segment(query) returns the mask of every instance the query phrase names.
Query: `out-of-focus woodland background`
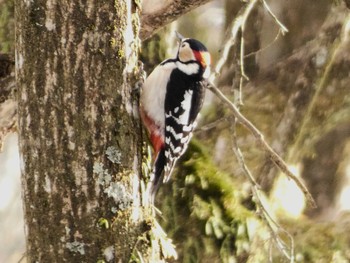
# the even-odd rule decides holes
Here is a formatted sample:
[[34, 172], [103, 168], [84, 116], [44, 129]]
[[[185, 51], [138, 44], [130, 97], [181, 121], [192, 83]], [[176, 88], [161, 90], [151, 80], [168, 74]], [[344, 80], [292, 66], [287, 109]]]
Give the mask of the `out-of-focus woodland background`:
[[[177, 167], [171, 182], [163, 187], [158, 197], [157, 207], [162, 211], [159, 221], [176, 246], [180, 262], [267, 262], [271, 258], [276, 262], [288, 262], [271, 237], [271, 233], [259, 215], [251, 191], [251, 184], [244, 174], [233, 153], [234, 141], [238, 144], [253, 175], [261, 187], [261, 197], [273, 217], [294, 239], [295, 258], [296, 262], [350, 262], [350, 256], [350, 104], [350, 15], [345, 1], [309, 0], [277, 1], [269, 0], [268, 4], [275, 15], [287, 28], [289, 32], [282, 36], [279, 26], [260, 1], [256, 1], [245, 24], [243, 35], [239, 34], [225, 64], [216, 79], [216, 84], [232, 101], [236, 102], [241, 79], [241, 35], [244, 40], [244, 68], [249, 80], [243, 78], [240, 110], [264, 135], [266, 140], [284, 159], [295, 174], [302, 178], [316, 201], [317, 209], [307, 206], [304, 196], [291, 180], [282, 175], [256, 143], [251, 133], [237, 124], [233, 125], [233, 119], [228, 110], [215, 96], [208, 92], [193, 142]], [[224, 45], [230, 37], [236, 19], [248, 5], [243, 1], [219, 0], [210, 2], [183, 16], [143, 43], [142, 60], [148, 73], [162, 60], [169, 56], [174, 56], [176, 48], [175, 29], [187, 37], [197, 38], [206, 44], [212, 55], [214, 72], [216, 63], [222, 57]], [[0, 262], [17, 262], [25, 251], [20, 188], [18, 153], [16, 135], [7, 136], [0, 158]], [[12, 1], [0, 1], [0, 138], [10, 130], [15, 131], [15, 92], [13, 63], [14, 57], [14, 6]], [[287, 236], [280, 229], [274, 230], [291, 247]], [[152, 4], [147, 4], [145, 12], [152, 9]]]

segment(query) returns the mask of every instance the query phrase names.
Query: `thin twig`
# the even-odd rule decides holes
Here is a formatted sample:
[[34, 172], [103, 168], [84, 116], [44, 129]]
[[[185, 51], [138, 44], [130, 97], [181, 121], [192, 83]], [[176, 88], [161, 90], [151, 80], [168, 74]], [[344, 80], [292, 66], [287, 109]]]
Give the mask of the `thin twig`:
[[234, 104], [218, 89], [217, 89], [213, 83], [208, 83], [208, 89], [216, 95], [220, 100], [226, 104], [233, 114], [237, 121], [249, 130], [254, 136], [256, 140], [260, 146], [267, 154], [269, 158], [286, 176], [294, 181], [304, 194], [308, 202], [312, 207], [316, 207], [316, 204], [312, 196], [304, 184], [300, 181], [298, 177], [291, 172], [288, 168], [286, 163], [283, 160], [270, 146], [264, 139], [264, 137], [260, 131], [247, 119], [242, 115]]
[[[290, 263], [294, 263], [294, 240], [292, 236], [285, 230], [273, 219], [263, 203], [261, 198], [259, 194], [260, 187], [253, 176], [245, 162], [244, 157], [238, 145], [235, 126], [236, 126], [236, 117], [232, 124], [232, 134], [231, 132], [233, 146], [233, 150], [244, 174], [247, 177], [251, 184], [252, 193], [255, 198], [254, 200], [258, 208], [258, 211], [261, 211], [261, 217], [265, 222], [269, 230], [270, 234], [272, 238], [275, 242], [280, 251], [290, 260]], [[290, 251], [288, 251], [288, 246], [284, 243], [279, 234], [279, 232], [285, 233], [290, 241]]]
[[240, 149], [237, 142], [237, 138], [235, 126], [236, 124], [236, 119], [234, 119], [234, 123], [231, 125], [233, 126], [231, 135], [232, 137], [233, 146], [233, 150], [235, 154], [239, 164], [244, 173], [249, 180], [252, 185], [258, 187], [256, 188], [260, 189], [260, 187], [251, 173], [245, 162], [244, 158]]
[[28, 252], [24, 252], [21, 257], [18, 261], [17, 263], [21, 263], [22, 261], [26, 259], [26, 253]]
[[270, 15], [273, 18], [280, 28], [280, 30], [282, 34], [283, 35], [287, 33], [288, 31], [288, 29], [284, 26], [282, 22], [279, 21], [279, 20], [271, 10], [269, 6], [268, 5], [265, 0], [261, 0], [262, 4], [263, 2], [264, 7]]
[[[235, 44], [238, 33], [241, 29], [241, 47], [240, 52], [241, 76], [248, 80], [249, 78], [245, 75], [244, 65], [243, 61], [245, 56], [244, 53], [244, 39], [243, 35], [245, 24], [252, 10], [255, 6], [258, 0], [251, 0], [245, 7], [238, 15], [233, 24], [231, 28], [231, 34], [225, 43], [223, 49], [222, 54], [219, 60], [216, 65], [215, 70], [215, 74], [211, 75], [209, 81], [213, 82], [215, 78], [220, 72], [222, 68], [226, 62], [228, 58], [229, 52], [233, 45]], [[288, 32], [288, 30], [278, 18], [273, 13], [268, 5], [265, 0], [259, 0], [263, 3], [264, 7], [267, 11], [273, 18], [280, 28], [279, 32], [283, 35]], [[244, 82], [241, 79], [240, 83]], [[239, 87], [241, 88], [242, 83]]]
[[[287, 258], [290, 260], [290, 263], [294, 263], [294, 240], [292, 236], [282, 227], [274, 220], [273, 219], [261, 201], [261, 199], [259, 196], [259, 192], [256, 187], [252, 187], [254, 196], [257, 196], [256, 201], [257, 206], [261, 209], [261, 213], [263, 214], [259, 217], [264, 220], [267, 227], [268, 227], [271, 237], [274, 241], [278, 248], [285, 256]], [[288, 247], [285, 243], [280, 236], [279, 232], [281, 232], [285, 233], [290, 241], [289, 250]]]
[[244, 32], [245, 24], [242, 24], [241, 29], [241, 34], [240, 53], [240, 70], [241, 74], [240, 78], [239, 91], [238, 102], [240, 106], [243, 105], [242, 91], [243, 87], [243, 81], [245, 78], [248, 82], [249, 80], [249, 79], [245, 72], [244, 59]]
[[[269, 228], [272, 239], [274, 240], [278, 247], [287, 258], [290, 259], [290, 263], [294, 263], [294, 240], [290, 233], [287, 231], [276, 222], [271, 216], [262, 202], [259, 193], [258, 189], [255, 186], [251, 189], [253, 189], [254, 196], [256, 196], [257, 197], [256, 202], [257, 204], [264, 216], [261, 216], [262, 219], [265, 220], [266, 224]], [[285, 233], [290, 241], [290, 251], [288, 252], [287, 246], [278, 233], [278, 232], [282, 232]], [[275, 226], [276, 230], [274, 228]]]
[[216, 128], [220, 123], [227, 120], [227, 117], [223, 117], [221, 118], [220, 118], [214, 121], [200, 127], [197, 127], [194, 131], [195, 134], [208, 131], [209, 130]]
[[279, 30], [276, 35], [274, 39], [275, 40], [273, 40], [269, 43], [263, 47], [262, 47], [259, 49], [255, 51], [251, 52], [250, 53], [245, 55], [244, 58], [247, 58], [254, 55], [261, 53], [263, 51], [264, 51], [269, 48], [277, 41], [281, 34], [281, 30]]
[[244, 9], [238, 16], [234, 21], [231, 31], [231, 35], [225, 43], [222, 53], [221, 57], [217, 63], [215, 69], [215, 74], [213, 74], [210, 78], [210, 82], [213, 82], [215, 78], [219, 73], [226, 62], [228, 58], [229, 52], [231, 48], [235, 43], [238, 33], [246, 22], [248, 18], [251, 11], [258, 1], [259, 0], [251, 0], [246, 6]]
[[241, 78], [244, 78], [249, 81], [249, 77], [246, 75], [245, 70], [244, 64], [244, 60], [245, 54], [244, 56], [245, 50], [244, 52], [245, 48], [244, 34], [245, 28], [245, 21], [241, 26], [241, 35], [240, 52], [240, 56]]

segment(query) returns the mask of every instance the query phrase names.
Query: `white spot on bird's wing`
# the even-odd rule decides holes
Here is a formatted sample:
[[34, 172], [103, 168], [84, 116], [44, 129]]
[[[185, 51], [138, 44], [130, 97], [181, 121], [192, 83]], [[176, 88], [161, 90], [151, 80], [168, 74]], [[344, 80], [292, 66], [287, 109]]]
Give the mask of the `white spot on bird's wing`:
[[186, 143], [189, 141], [189, 137], [191, 136], [187, 136], [183, 138], [179, 141], [183, 144]]
[[183, 137], [183, 133], [176, 133], [176, 131], [172, 128], [174, 127], [167, 126], [166, 129], [166, 131], [170, 132], [173, 136], [175, 139], [176, 140], [178, 140], [182, 138]]
[[169, 144], [168, 144], [171, 149], [171, 150], [174, 154], [175, 148], [175, 147], [171, 141]]
[[196, 63], [190, 63], [186, 64], [182, 63], [179, 61], [178, 62], [177, 60], [176, 65], [180, 71], [184, 72], [185, 74], [190, 75], [197, 74], [199, 71], [199, 65]]
[[191, 125], [185, 126], [184, 125], [182, 130], [185, 132], [191, 132], [193, 128], [193, 127], [192, 123]]
[[165, 155], [167, 158], [167, 162], [165, 166], [165, 167], [169, 167], [169, 169], [172, 163], [173, 163], [175, 158], [173, 157], [172, 156], [170, 152], [171, 151], [165, 151]]
[[181, 103], [181, 107], [185, 110], [183, 114], [180, 115], [178, 119], [179, 119], [180, 123], [185, 124], [187, 125], [189, 121], [189, 117], [191, 106], [192, 101], [192, 97], [193, 91], [191, 90], [187, 90], [184, 95], [184, 99]]
[[180, 153], [182, 151], [182, 147], [176, 147], [174, 150], [174, 154]]
[[170, 154], [168, 159], [171, 160], [173, 160], [174, 158], [178, 159], [177, 158], [181, 156], [181, 155], [185, 150], [187, 147], [187, 145], [181, 145], [176, 147], [171, 143], [169, 144], [168, 144], [172, 153], [173, 154]]
[[177, 107], [174, 109], [174, 113], [177, 113], [179, 109], [179, 107]]

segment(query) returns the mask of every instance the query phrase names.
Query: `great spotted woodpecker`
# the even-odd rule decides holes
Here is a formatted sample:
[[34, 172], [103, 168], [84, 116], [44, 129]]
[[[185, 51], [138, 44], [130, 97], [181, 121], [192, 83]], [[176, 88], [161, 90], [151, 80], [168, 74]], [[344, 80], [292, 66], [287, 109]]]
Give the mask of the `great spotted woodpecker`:
[[161, 183], [169, 180], [174, 166], [179, 157], [184, 153], [192, 136], [192, 132], [196, 125], [196, 119], [198, 114], [202, 107], [205, 94], [205, 79], [209, 76], [210, 70], [210, 55], [207, 49], [202, 43], [195, 39], [185, 38], [178, 34], [180, 39], [179, 46], [176, 58], [166, 60], [156, 67], [146, 80], [142, 88], [140, 113], [142, 121], [148, 132], [150, 140], [154, 150], [154, 162], [151, 180], [151, 201], [154, 202], [155, 195]]

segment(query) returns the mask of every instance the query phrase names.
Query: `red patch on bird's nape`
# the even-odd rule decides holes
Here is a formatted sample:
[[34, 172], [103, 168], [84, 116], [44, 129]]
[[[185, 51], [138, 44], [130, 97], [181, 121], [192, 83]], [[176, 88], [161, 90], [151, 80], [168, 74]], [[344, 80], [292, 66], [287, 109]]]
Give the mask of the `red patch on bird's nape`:
[[196, 59], [204, 68], [210, 65], [211, 61], [210, 53], [206, 51], [199, 51], [193, 50], [194, 55]]

